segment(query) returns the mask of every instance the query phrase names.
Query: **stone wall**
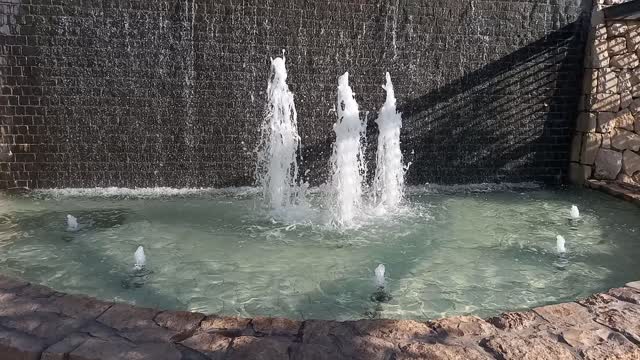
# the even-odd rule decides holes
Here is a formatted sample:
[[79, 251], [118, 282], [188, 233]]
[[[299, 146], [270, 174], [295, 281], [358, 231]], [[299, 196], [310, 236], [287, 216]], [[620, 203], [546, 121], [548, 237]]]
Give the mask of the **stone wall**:
[[326, 181], [333, 134], [337, 77], [347, 70], [363, 114], [368, 111], [368, 159], [373, 160], [377, 134], [374, 115], [384, 101], [384, 72], [391, 72], [404, 121], [402, 138], [405, 160], [412, 162], [407, 178], [410, 183], [469, 183], [503, 181], [537, 181], [560, 184], [567, 176], [570, 144], [578, 104], [584, 49], [591, 0], [458, 1], [364, 0], [221, 0], [119, 0], [12, 0], [0, 2], [0, 188], [36, 188], [114, 186], [220, 187], [252, 184], [259, 127], [264, 109], [269, 60], [286, 50], [290, 89], [295, 93], [302, 144], [302, 172], [313, 185]]
[[572, 181], [582, 183], [589, 179], [610, 180], [630, 184], [640, 184], [640, 21], [627, 21], [605, 20], [601, 9], [609, 5], [599, 0], [598, 7], [594, 15], [590, 35], [590, 42], [585, 61], [585, 74], [583, 90], [584, 101], [577, 121], [576, 132], [573, 140], [570, 169]]

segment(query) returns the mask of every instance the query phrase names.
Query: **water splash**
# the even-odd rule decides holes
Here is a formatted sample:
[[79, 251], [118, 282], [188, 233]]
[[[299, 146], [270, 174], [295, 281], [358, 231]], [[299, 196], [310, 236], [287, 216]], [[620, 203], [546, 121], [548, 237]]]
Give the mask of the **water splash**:
[[302, 198], [301, 189], [297, 184], [298, 178], [298, 167], [296, 159], [300, 141], [297, 129], [297, 115], [292, 93], [286, 84], [287, 74], [285, 63], [284, 50], [283, 56], [271, 60], [271, 70], [267, 90], [267, 103], [266, 114], [261, 127], [261, 140], [258, 150], [258, 159], [256, 171], [258, 182], [262, 187], [264, 202], [273, 209], [288, 207], [296, 203]]
[[379, 264], [376, 268], [374, 272], [375, 274], [375, 280], [376, 286], [380, 288], [384, 288], [385, 284], [385, 267], [383, 264]]
[[402, 154], [400, 148], [400, 130], [402, 126], [401, 114], [397, 112], [396, 105], [396, 100], [390, 75], [387, 71], [386, 76], [386, 85], [382, 87], [386, 90], [386, 100], [376, 120], [379, 130], [377, 150], [376, 170], [373, 185], [374, 195], [379, 202], [379, 206], [386, 210], [390, 210], [397, 207], [403, 198], [405, 168], [403, 165]]
[[79, 225], [76, 217], [73, 216], [69, 214], [66, 216], [67, 220], [67, 230], [70, 231], [75, 231], [78, 229]]
[[559, 235], [557, 235], [556, 240], [556, 248], [558, 253], [560, 254], [564, 254], [566, 251], [565, 244], [565, 240], [563, 236]]
[[139, 246], [135, 252], [134, 255], [135, 262], [134, 267], [135, 270], [143, 270], [146, 264], [146, 258], [143, 247]]
[[349, 73], [347, 72], [338, 78], [337, 111], [337, 121], [334, 126], [336, 138], [331, 159], [332, 172], [331, 187], [333, 206], [335, 214], [334, 220], [340, 225], [350, 225], [360, 205], [363, 191], [362, 186], [365, 170], [363, 160], [363, 152], [362, 141], [365, 131], [365, 123], [360, 119], [358, 104], [354, 98], [354, 94], [349, 84]]
[[578, 208], [576, 205], [572, 205], [570, 212], [571, 218], [575, 220], [580, 218], [580, 213]]

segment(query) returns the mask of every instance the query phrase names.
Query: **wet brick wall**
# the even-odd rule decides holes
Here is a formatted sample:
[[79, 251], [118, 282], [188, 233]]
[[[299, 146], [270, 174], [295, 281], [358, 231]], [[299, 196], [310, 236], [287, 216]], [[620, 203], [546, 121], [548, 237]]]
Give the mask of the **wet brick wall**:
[[269, 59], [286, 50], [290, 87], [295, 94], [302, 140], [302, 170], [313, 185], [326, 180], [333, 133], [335, 90], [338, 76], [347, 70], [363, 114], [368, 110], [368, 157], [372, 159], [376, 136], [375, 113], [384, 101], [384, 72], [391, 72], [404, 121], [402, 142], [405, 159], [412, 163], [407, 175], [410, 183], [464, 183], [518, 181], [564, 182], [568, 166], [570, 138], [577, 111], [586, 30], [591, 4], [577, 0], [480, 1], [442, 0], [281, 0], [206, 0], [6, 0], [0, 2], [0, 188], [195, 186], [232, 186], [253, 184], [256, 148], [264, 108]]

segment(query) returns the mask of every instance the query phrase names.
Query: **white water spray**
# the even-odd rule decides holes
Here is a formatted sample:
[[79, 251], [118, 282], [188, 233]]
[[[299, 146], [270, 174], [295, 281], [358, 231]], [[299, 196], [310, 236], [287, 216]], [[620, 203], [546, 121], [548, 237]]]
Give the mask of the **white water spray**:
[[146, 263], [146, 258], [143, 247], [139, 246], [135, 252], [134, 255], [135, 262], [134, 267], [135, 270], [141, 270], [145, 267]]
[[557, 235], [556, 240], [557, 240], [556, 243], [557, 252], [560, 254], [564, 254], [566, 251], [565, 244], [565, 240], [563, 236], [559, 235]]
[[575, 220], [580, 218], [580, 213], [578, 208], [576, 205], [572, 205], [570, 212], [571, 218]]
[[285, 65], [284, 51], [283, 56], [271, 60], [271, 70], [267, 90], [267, 105], [266, 112], [261, 129], [261, 140], [258, 150], [258, 159], [256, 171], [258, 182], [262, 187], [264, 202], [272, 208], [277, 209], [290, 206], [298, 201], [300, 188], [296, 183], [298, 176], [298, 167], [296, 159], [300, 141], [297, 129], [297, 115], [292, 94], [286, 83], [287, 73]]
[[384, 288], [385, 284], [385, 267], [383, 264], [379, 264], [376, 268], [374, 272], [375, 272], [375, 281], [376, 285], [380, 288]]
[[347, 72], [338, 78], [337, 111], [337, 122], [333, 125], [336, 136], [331, 159], [332, 171], [331, 187], [334, 194], [334, 209], [336, 222], [341, 225], [350, 225], [361, 203], [362, 191], [362, 184], [364, 176], [363, 150], [361, 141], [365, 131], [365, 123], [360, 119], [358, 105], [354, 98], [354, 94], [349, 84], [349, 73]]
[[67, 230], [70, 231], [75, 231], [77, 230], [79, 225], [77, 221], [77, 218], [69, 214], [65, 217], [67, 217]]
[[378, 204], [388, 210], [395, 208], [399, 204], [402, 199], [403, 193], [405, 169], [402, 162], [402, 154], [400, 148], [400, 130], [402, 126], [401, 114], [397, 112], [396, 105], [396, 100], [390, 75], [387, 71], [386, 76], [386, 85], [382, 87], [386, 90], [386, 100], [376, 120], [379, 130], [377, 150], [376, 172], [374, 179], [374, 195]]

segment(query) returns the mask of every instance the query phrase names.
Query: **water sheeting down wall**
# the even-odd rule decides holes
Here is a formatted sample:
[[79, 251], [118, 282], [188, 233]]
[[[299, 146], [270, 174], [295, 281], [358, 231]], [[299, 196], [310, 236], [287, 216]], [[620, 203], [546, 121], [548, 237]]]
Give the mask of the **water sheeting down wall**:
[[568, 166], [570, 137], [577, 112], [586, 30], [592, 2], [572, 0], [486, 1], [435, 0], [317, 1], [190, 0], [186, 1], [74, 1], [14, 0], [0, 4], [0, 188], [26, 187], [165, 186], [181, 187], [250, 185], [254, 183], [255, 154], [265, 103], [270, 60], [286, 49], [289, 86], [295, 97], [302, 148], [301, 170], [313, 185], [326, 181], [333, 138], [337, 77], [347, 70], [362, 113], [368, 111], [369, 171], [373, 172], [376, 129], [375, 114], [384, 101], [385, 71], [391, 72], [404, 124], [401, 133], [404, 158], [412, 163], [407, 175], [409, 183], [458, 183], [536, 181], [559, 183], [565, 180]]

